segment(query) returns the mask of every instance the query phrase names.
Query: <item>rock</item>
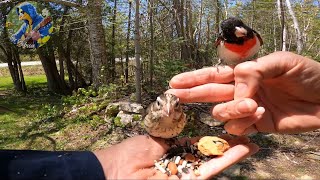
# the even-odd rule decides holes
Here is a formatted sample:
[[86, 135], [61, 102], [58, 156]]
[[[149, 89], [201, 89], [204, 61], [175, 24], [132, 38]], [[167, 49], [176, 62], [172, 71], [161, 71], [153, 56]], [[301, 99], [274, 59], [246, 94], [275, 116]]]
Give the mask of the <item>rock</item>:
[[118, 114], [120, 110], [119, 111], [120, 104], [118, 103], [110, 103], [106, 108], [105, 112], [106, 116], [110, 117], [114, 117]]
[[212, 116], [206, 113], [201, 113], [200, 116], [200, 121], [203, 123], [208, 125], [212, 127], [219, 126], [223, 125], [223, 122], [216, 120], [215, 119], [211, 117]]
[[119, 119], [119, 120], [121, 124], [117, 125], [120, 126], [124, 127], [128, 126], [131, 126], [131, 124], [133, 121], [133, 116], [130, 114], [125, 113], [124, 111], [120, 111], [117, 115], [118, 116], [114, 119]]
[[144, 111], [144, 109], [141, 104], [128, 102], [119, 102], [120, 106], [120, 110], [123, 111], [133, 113], [142, 114]]
[[117, 115], [114, 120], [115, 125], [121, 127], [134, 126], [138, 124], [142, 119], [142, 115], [138, 114], [130, 114], [123, 111], [120, 111]]
[[223, 139], [213, 136], [205, 136], [200, 139], [198, 143], [198, 148], [201, 153], [207, 156], [214, 155], [223, 155], [223, 154], [226, 150], [230, 148], [228, 142]]
[[114, 103], [110, 103], [107, 107], [105, 111], [106, 115], [110, 116], [114, 115], [114, 116], [120, 111], [124, 111], [124, 112], [140, 114], [144, 113], [144, 109], [141, 104], [128, 102], [118, 102]]

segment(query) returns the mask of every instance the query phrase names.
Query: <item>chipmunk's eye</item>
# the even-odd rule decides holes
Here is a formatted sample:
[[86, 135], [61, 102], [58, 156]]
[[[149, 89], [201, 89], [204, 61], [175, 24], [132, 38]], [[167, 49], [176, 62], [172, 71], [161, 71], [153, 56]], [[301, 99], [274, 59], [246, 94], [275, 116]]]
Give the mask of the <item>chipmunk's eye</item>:
[[160, 106], [160, 103], [157, 99], [156, 103], [157, 101], [157, 106]]

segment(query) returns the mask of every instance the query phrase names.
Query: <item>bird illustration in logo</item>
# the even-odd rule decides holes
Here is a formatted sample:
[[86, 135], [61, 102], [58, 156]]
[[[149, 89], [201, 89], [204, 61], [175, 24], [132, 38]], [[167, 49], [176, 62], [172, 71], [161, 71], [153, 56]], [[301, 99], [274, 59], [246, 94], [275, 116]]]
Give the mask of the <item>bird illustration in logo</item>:
[[49, 40], [53, 30], [51, 19], [50, 17], [45, 17], [45, 19], [42, 15], [38, 14], [36, 8], [31, 4], [27, 2], [26, 2], [19, 4], [16, 8], [16, 12], [20, 20], [24, 21], [20, 28], [16, 33], [12, 35], [10, 39], [12, 42], [20, 47], [25, 48], [37, 48], [42, 46]]

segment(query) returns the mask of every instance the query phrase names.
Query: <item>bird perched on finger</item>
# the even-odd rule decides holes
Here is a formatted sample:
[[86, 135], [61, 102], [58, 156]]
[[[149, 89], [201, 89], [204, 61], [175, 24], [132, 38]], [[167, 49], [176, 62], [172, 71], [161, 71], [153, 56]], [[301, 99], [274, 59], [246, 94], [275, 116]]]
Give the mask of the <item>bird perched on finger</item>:
[[163, 94], [158, 96], [155, 102], [151, 103], [148, 108], [145, 116], [143, 121], [146, 130], [151, 136], [165, 138], [171, 138], [175, 137], [182, 132], [186, 123], [186, 116], [179, 101], [179, 98], [172, 94]]
[[215, 43], [216, 48], [218, 53], [219, 61], [217, 65], [221, 64], [222, 62], [228, 65], [236, 65], [243, 62], [248, 60], [254, 56], [258, 52], [260, 48], [263, 44], [263, 41], [260, 35], [256, 31], [249, 27], [245, 24], [239, 19], [234, 17], [230, 17], [221, 23], [221, 32], [218, 37]]

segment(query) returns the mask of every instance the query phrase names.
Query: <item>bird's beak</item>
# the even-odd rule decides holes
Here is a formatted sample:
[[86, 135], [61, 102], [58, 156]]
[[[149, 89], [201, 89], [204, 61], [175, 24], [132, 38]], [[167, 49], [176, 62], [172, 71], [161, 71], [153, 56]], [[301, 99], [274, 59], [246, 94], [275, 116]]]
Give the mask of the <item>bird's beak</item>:
[[164, 108], [163, 106], [163, 112], [166, 117], [169, 117], [170, 116], [172, 112], [172, 108], [171, 104], [167, 104]]
[[247, 30], [246, 29], [242, 27], [237, 27], [236, 25], [235, 29], [236, 29], [235, 33], [236, 37], [243, 37], [247, 35]]

